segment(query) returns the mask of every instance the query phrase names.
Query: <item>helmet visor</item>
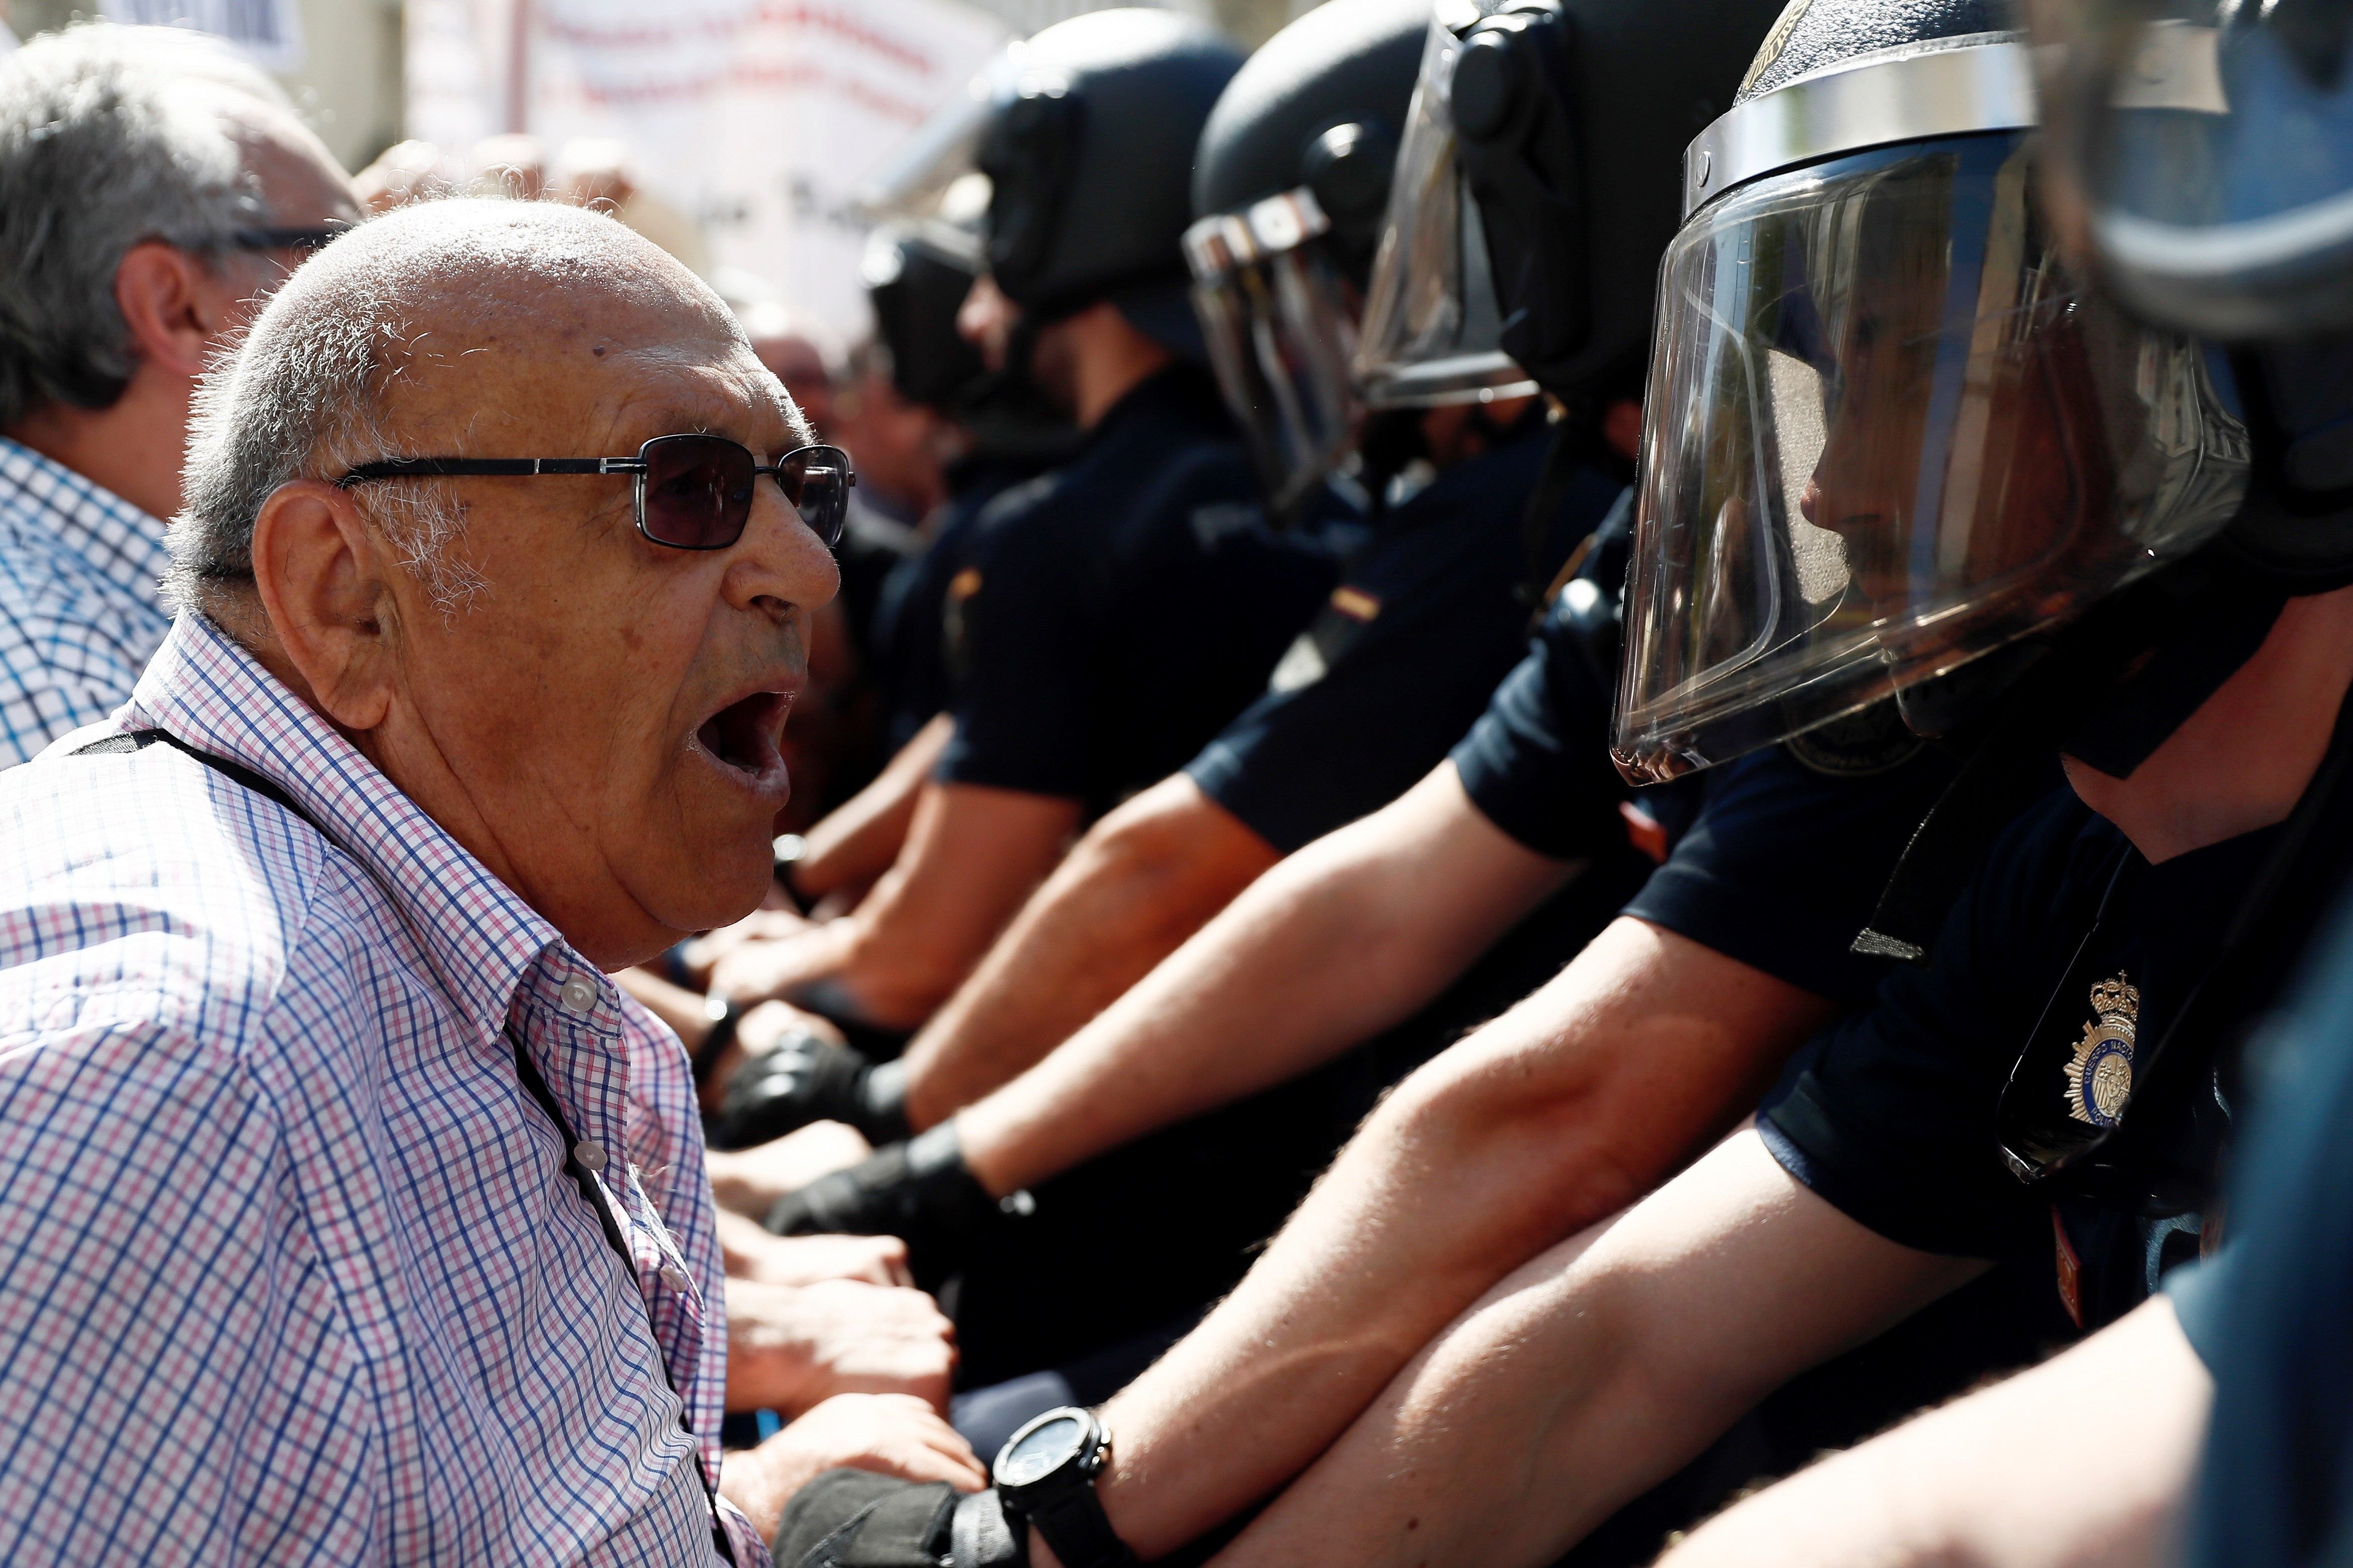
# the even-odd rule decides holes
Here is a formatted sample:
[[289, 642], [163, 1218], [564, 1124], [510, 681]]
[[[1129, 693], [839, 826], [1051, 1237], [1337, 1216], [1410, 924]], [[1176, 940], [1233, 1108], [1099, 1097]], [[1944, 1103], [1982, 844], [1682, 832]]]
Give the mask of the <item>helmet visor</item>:
[[2185, 339], [2143, 328], [2079, 286], [2031, 203], [2027, 138], [2000, 132], [1883, 148], [1758, 180], [1701, 209], [1667, 251], [1651, 375], [1614, 752], [1629, 776], [1652, 781], [1719, 762], [1852, 710], [2052, 623], [2212, 536], [2232, 516], [2244, 486], [2246, 437], [2217, 400], [2199, 352]]
[[1534, 394], [1537, 384], [1499, 347], [1502, 322], [1478, 211], [1460, 172], [1449, 94], [1461, 43], [1443, 23], [1433, 20], [1409, 110], [1364, 312], [1364, 327], [1353, 368], [1367, 405], [1376, 407], [1422, 406]]
[[1183, 245], [1195, 279], [1193, 301], [1221, 390], [1248, 438], [1272, 509], [1278, 515], [1290, 511], [1331, 473], [1353, 444], [1359, 406], [1349, 380], [1348, 362], [1356, 343], [1356, 324], [1345, 279], [1330, 253], [1330, 223], [1305, 187], [1254, 204], [1243, 212], [1204, 218], [1187, 229]]
[[2129, 303], [2156, 318], [2216, 337], [2274, 336], [2353, 324], [2353, 11], [2337, 0], [2279, 0], [2258, 5], [2233, 0], [2039, 0], [2031, 6], [2053, 155], [2048, 174], [2054, 210], [2094, 247], [2105, 275]]

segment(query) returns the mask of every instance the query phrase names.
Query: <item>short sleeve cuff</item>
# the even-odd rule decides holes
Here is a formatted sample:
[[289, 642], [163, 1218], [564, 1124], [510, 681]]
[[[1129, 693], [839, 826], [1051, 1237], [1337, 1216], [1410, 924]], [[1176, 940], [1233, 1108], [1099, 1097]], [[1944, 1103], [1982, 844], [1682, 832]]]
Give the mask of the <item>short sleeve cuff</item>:
[[2226, 1245], [2216, 1256], [2169, 1270], [2162, 1279], [2160, 1289], [2171, 1301], [2183, 1334], [2211, 1373], [2216, 1368], [2218, 1356], [2223, 1347], [2223, 1319], [2239, 1250], [2235, 1245]]

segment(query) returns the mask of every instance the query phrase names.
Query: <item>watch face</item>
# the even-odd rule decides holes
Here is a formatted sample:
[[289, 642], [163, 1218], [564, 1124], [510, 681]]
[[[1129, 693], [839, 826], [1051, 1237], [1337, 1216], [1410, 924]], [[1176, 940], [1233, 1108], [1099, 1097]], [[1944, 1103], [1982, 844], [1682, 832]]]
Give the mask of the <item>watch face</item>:
[[1021, 1488], [1038, 1482], [1074, 1458], [1085, 1434], [1085, 1424], [1077, 1415], [1066, 1415], [1049, 1419], [1018, 1436], [1001, 1454], [995, 1468], [997, 1483], [1005, 1488]]

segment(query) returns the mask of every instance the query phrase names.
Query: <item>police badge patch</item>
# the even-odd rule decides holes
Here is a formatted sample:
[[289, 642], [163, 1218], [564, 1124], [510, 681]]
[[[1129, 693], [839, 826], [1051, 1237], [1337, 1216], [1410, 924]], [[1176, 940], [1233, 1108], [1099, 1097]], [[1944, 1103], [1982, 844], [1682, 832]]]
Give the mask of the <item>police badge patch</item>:
[[2073, 1058], [2063, 1068], [2070, 1117], [2105, 1130], [2118, 1125], [2132, 1092], [2132, 1069], [2139, 993], [2121, 973], [2092, 985], [2090, 999], [2095, 1019], [2086, 1024]]

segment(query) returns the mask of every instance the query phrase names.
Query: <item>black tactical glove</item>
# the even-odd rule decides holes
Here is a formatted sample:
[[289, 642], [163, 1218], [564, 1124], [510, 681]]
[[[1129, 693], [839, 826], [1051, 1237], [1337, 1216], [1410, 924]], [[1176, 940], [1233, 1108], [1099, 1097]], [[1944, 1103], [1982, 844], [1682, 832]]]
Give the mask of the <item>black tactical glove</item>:
[[766, 1228], [779, 1235], [837, 1234], [892, 1235], [905, 1240], [918, 1281], [942, 1279], [957, 1271], [995, 1228], [1034, 1206], [1025, 1192], [999, 1203], [987, 1193], [964, 1163], [954, 1122], [948, 1121], [907, 1142], [885, 1147], [858, 1165], [828, 1175], [780, 1199], [765, 1218]]
[[902, 1062], [872, 1063], [863, 1054], [813, 1034], [801, 1034], [767, 1053], [744, 1062], [731, 1077], [723, 1091], [712, 1138], [714, 1147], [732, 1149], [753, 1147], [823, 1119], [847, 1122], [878, 1145], [901, 1142], [911, 1136], [904, 1114], [905, 1076]]
[[961, 1495], [945, 1483], [916, 1483], [855, 1469], [834, 1469], [803, 1485], [787, 1505], [772, 1546], [777, 1568], [1027, 1568], [1026, 1539], [1008, 1525], [994, 1489]]

